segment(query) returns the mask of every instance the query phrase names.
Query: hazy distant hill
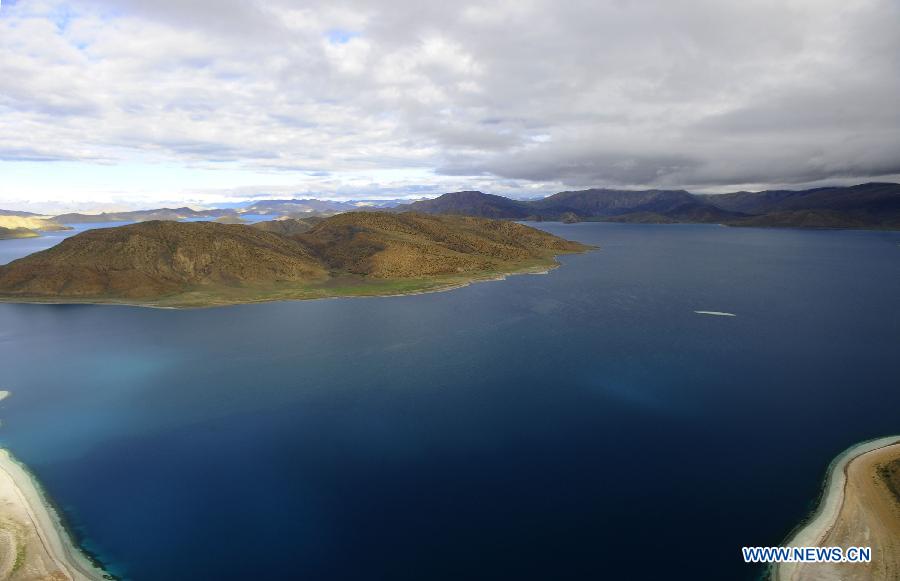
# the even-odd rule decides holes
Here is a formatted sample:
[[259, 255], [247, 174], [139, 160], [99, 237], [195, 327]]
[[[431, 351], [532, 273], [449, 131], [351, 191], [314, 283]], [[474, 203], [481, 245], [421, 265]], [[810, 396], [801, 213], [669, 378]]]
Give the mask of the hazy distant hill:
[[354, 204], [347, 202], [312, 199], [293, 199], [289, 200], [261, 200], [241, 209], [241, 213], [264, 215], [292, 216], [302, 214], [331, 214], [359, 209]]
[[404, 205], [397, 206], [394, 211], [410, 211], [431, 214], [454, 214], [499, 219], [524, 219], [530, 215], [531, 211], [527, 203], [477, 191], [462, 191], [444, 194], [433, 199], [419, 201]]
[[5, 210], [0, 209], [0, 215], [14, 216], [23, 217], [38, 217], [42, 215], [40, 214], [25, 211], [21, 211]]
[[54, 220], [61, 223], [69, 224], [115, 222], [139, 222], [157, 220], [176, 220], [207, 218], [211, 219], [231, 215], [236, 215], [236, 210], [229, 209], [194, 210], [188, 207], [179, 208], [165, 208], [145, 210], [91, 214], [72, 213], [56, 216]]
[[649, 190], [645, 191], [590, 189], [590, 190], [561, 192], [540, 200], [519, 201], [475, 191], [448, 193], [431, 200], [421, 201], [397, 207], [395, 211], [410, 210], [433, 214], [453, 214], [519, 220], [529, 219], [558, 220], [566, 218], [573, 219], [612, 219], [619, 221], [658, 222], [699, 221], [715, 222], [736, 218], [738, 214], [720, 209], [684, 191]]
[[255, 227], [204, 222], [153, 221], [112, 228], [90, 230], [64, 240], [59, 245], [0, 267], [0, 298], [7, 300], [61, 300], [93, 302], [135, 302], [148, 304], [201, 305], [274, 299], [416, 291], [529, 268], [552, 265], [556, 254], [583, 251], [586, 247], [516, 223], [472, 218], [360, 212], [343, 214], [323, 220], [306, 233], [288, 237]]

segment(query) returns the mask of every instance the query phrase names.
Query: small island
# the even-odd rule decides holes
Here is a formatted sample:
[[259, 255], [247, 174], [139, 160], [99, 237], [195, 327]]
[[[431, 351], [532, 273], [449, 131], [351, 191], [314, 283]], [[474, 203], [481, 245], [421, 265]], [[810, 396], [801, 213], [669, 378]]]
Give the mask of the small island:
[[772, 568], [772, 581], [813, 581], [825, 579], [838, 579], [845, 581], [900, 579], [900, 435], [862, 443], [847, 450], [832, 462], [818, 509], [809, 521], [796, 531], [787, 544], [792, 547], [807, 546], [871, 547], [872, 554], [870, 563], [782, 563]]
[[512, 274], [545, 272], [557, 265], [556, 255], [583, 252], [591, 248], [518, 223], [463, 216], [437, 216], [409, 213], [350, 212], [329, 217], [314, 224], [278, 224], [270, 228], [210, 222], [153, 221], [86, 231], [65, 240], [58, 245], [0, 267], [0, 302], [106, 303], [164, 307], [201, 307], [254, 302], [350, 296], [396, 295], [443, 290]]

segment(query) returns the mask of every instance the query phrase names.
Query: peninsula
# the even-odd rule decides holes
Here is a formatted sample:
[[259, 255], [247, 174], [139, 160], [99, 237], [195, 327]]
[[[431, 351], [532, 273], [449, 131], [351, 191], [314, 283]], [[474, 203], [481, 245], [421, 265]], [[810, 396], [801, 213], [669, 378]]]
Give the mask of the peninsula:
[[112, 578], [90, 562], [84, 554], [73, 544], [54, 511], [46, 501], [28, 473], [6, 450], [0, 449], [0, 580], [8, 581], [37, 579], [83, 581], [93, 581]]
[[12, 239], [31, 238], [40, 236], [39, 232], [26, 228], [7, 228], [0, 225], [0, 240]]
[[[27, 471], [5, 449], [0, 449], [0, 581], [13, 581], [37, 579], [83, 581], [92, 581], [112, 578], [90, 562], [72, 542], [53, 509], [49, 505]], [[0, 401], [9, 396], [9, 391], [0, 391]]]
[[37, 237], [41, 235], [41, 232], [47, 231], [70, 230], [71, 228], [56, 222], [52, 219], [48, 219], [35, 215], [20, 215], [0, 210], [0, 240]]
[[[244, 225], [198, 222], [150, 221], [112, 228], [90, 230], [67, 239], [56, 246], [0, 267], [0, 300], [8, 302], [111, 303], [166, 307], [197, 307], [265, 301], [350, 296], [391, 295], [440, 290], [516, 273], [543, 272], [556, 265], [556, 255], [581, 252], [590, 248], [514, 222], [457, 216], [437, 216], [409, 213], [348, 212], [324, 219], [309, 228], [266, 229]], [[299, 233], [286, 236], [278, 231]]]
[[859, 444], [840, 454], [831, 465], [819, 507], [811, 519], [795, 533], [789, 542], [788, 546], [807, 546], [872, 547], [871, 563], [782, 563], [772, 569], [772, 581], [812, 581], [824, 579], [839, 579], [843, 581], [862, 581], [900, 578], [900, 436], [893, 436]]

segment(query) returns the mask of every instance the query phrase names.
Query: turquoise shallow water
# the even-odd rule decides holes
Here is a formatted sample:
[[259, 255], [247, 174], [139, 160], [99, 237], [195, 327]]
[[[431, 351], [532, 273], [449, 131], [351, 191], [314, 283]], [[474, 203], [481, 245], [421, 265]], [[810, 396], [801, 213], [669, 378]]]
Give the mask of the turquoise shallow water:
[[[444, 293], [404, 297], [277, 303], [184, 312], [108, 306], [0, 305], [0, 387], [14, 394], [0, 405], [0, 440], [36, 473], [88, 547], [122, 577], [134, 579], [489, 579], [678, 578], [701, 569], [720, 579], [753, 579], [762, 572], [741, 563], [740, 546], [777, 544], [811, 507], [830, 459], [856, 441], [897, 432], [900, 427], [900, 309], [900, 233], [740, 229], [687, 225], [544, 224], [549, 231], [601, 246], [600, 252], [562, 258], [563, 267], [543, 276], [519, 276]], [[725, 311], [737, 317], [697, 316], [695, 310]]]

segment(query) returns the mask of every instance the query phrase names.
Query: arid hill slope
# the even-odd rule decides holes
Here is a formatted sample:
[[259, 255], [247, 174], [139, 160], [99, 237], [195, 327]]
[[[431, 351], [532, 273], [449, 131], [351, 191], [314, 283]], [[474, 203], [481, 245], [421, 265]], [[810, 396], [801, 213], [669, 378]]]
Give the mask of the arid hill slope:
[[0, 267], [0, 299], [27, 301], [128, 302], [151, 304], [192, 305], [355, 294], [377, 294], [358, 289], [368, 283], [383, 289], [392, 280], [419, 281], [401, 286], [399, 293], [457, 283], [482, 277], [553, 264], [555, 254], [584, 251], [586, 247], [519, 224], [468, 217], [354, 212], [327, 218], [305, 233], [289, 237], [248, 226], [201, 222], [151, 221], [113, 228], [91, 230], [64, 240], [59, 245]]
[[180, 292], [197, 285], [236, 284], [247, 282], [306, 281], [323, 279], [328, 275], [316, 259], [295, 241], [240, 225], [229, 225], [206, 222], [184, 223], [165, 221], [151, 221], [119, 227], [90, 230], [64, 240], [57, 246], [12, 262], [0, 269], [0, 293], [7, 296], [64, 297], [114, 297], [126, 299], [152, 298]]
[[323, 220], [324, 218], [316, 216], [317, 217], [299, 218], [291, 218], [274, 220], [258, 222], [251, 225], [253, 228], [286, 236], [292, 236], [307, 232], [314, 226]]
[[307, 233], [294, 237], [315, 252], [330, 269], [380, 278], [410, 278], [506, 269], [509, 264], [547, 258], [554, 254], [583, 251], [584, 245], [567, 241], [542, 231], [512, 222], [460, 216], [435, 216], [411, 213], [398, 214], [357, 212], [338, 215], [324, 220]]

